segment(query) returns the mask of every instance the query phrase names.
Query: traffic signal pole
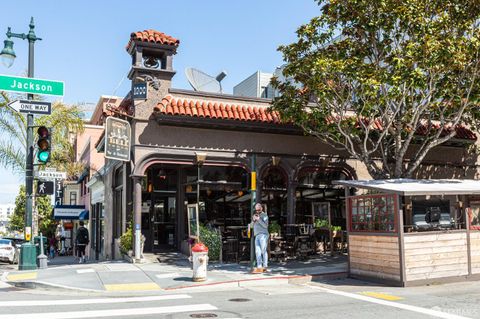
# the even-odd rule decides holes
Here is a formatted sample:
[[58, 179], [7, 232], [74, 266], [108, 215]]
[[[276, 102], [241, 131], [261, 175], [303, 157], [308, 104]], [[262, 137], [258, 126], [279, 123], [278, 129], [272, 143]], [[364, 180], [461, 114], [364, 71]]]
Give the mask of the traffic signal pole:
[[[33, 218], [33, 183], [34, 179], [33, 164], [33, 155], [34, 151], [33, 140], [33, 135], [34, 117], [32, 113], [27, 113], [26, 160], [25, 182], [26, 196], [26, 205], [25, 228], [25, 238], [28, 242], [22, 245], [19, 263], [19, 270], [32, 270], [37, 269], [36, 258], [36, 249], [33, 240], [32, 232]], [[34, 44], [36, 40], [42, 40], [37, 38], [34, 32], [34, 23], [32, 18], [29, 26], [30, 28], [28, 35], [23, 34], [18, 36], [19, 38], [28, 39], [29, 44], [28, 61], [28, 78], [34, 78]], [[33, 99], [33, 94], [28, 94], [27, 99], [32, 102]]]

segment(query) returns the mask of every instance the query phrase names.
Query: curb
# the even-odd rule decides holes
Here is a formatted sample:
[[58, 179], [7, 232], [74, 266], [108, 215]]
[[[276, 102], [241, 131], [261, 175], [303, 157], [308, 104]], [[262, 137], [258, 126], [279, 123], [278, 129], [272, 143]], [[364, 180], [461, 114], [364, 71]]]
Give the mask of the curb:
[[67, 286], [58, 284], [54, 284], [42, 281], [20, 281], [16, 282], [8, 281], [6, 283], [14, 287], [21, 288], [31, 289], [35, 289], [39, 288], [42, 289], [47, 289], [54, 288], [58, 290], [75, 291], [89, 292], [102, 293], [107, 292], [104, 290], [100, 290], [84, 288], [74, 287]]
[[242, 279], [216, 282], [208, 283], [165, 288], [162, 290], [169, 291], [191, 288], [196, 288], [213, 286], [224, 285], [231, 285], [240, 287], [255, 286], [255, 283], [258, 282], [273, 280], [277, 281], [282, 280], [287, 280], [289, 284], [303, 284], [311, 281], [317, 279], [342, 279], [348, 277], [348, 272], [333, 272], [331, 273], [312, 274], [306, 275], [278, 276], [263, 278]]

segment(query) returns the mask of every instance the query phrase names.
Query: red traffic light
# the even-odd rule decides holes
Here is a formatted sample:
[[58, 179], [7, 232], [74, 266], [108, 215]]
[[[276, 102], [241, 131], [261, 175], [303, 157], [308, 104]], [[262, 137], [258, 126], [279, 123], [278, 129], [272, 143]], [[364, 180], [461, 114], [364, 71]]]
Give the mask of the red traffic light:
[[50, 134], [48, 128], [44, 126], [42, 126], [38, 128], [37, 133], [40, 136], [38, 137], [44, 138], [49, 136]]

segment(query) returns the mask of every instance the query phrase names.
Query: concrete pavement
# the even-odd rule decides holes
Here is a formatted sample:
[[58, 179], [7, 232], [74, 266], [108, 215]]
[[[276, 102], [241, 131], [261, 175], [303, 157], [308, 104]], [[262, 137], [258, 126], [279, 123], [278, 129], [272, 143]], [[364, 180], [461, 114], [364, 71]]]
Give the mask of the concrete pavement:
[[121, 292], [144, 291], [173, 290], [207, 288], [217, 289], [221, 286], [226, 287], [241, 287], [285, 283], [293, 282], [298, 283], [306, 282], [316, 278], [346, 278], [347, 265], [345, 256], [322, 256], [302, 262], [294, 261], [285, 264], [279, 263], [272, 263], [268, 273], [254, 275], [249, 273], [250, 268], [246, 265], [213, 263], [209, 264], [207, 280], [201, 283], [193, 282], [191, 266], [186, 257], [176, 253], [172, 253], [168, 256], [162, 255], [159, 262], [152, 262], [140, 264], [133, 264], [122, 261], [117, 261], [81, 264], [74, 264], [66, 258], [57, 258], [52, 261], [48, 269], [41, 269], [34, 271], [17, 271], [7, 270], [0, 276], [3, 282], [16, 287], [70, 289], [81, 291], [100, 292]]

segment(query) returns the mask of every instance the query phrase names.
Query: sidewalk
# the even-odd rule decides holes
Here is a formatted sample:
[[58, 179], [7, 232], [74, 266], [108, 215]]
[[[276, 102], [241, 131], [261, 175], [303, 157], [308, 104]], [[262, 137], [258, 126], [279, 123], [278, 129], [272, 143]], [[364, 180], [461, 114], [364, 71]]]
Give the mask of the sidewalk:
[[80, 291], [105, 292], [152, 291], [161, 290], [175, 290], [213, 286], [216, 290], [220, 287], [234, 287], [254, 285], [274, 284], [280, 282], [305, 282], [320, 278], [346, 278], [347, 264], [346, 256], [320, 256], [304, 261], [291, 261], [285, 264], [272, 263], [268, 273], [262, 274], [250, 274], [248, 265], [211, 263], [208, 268], [208, 279], [203, 282], [193, 282], [192, 277], [192, 271], [190, 263], [186, 257], [177, 253], [169, 253], [158, 256], [159, 261], [140, 264], [133, 264], [121, 261], [115, 261], [81, 264], [73, 264], [73, 257], [70, 261], [67, 257], [52, 260], [49, 264], [49, 268], [32, 271], [11, 271], [3, 273], [1, 280], [5, 283], [19, 287], [34, 288], [56, 288], [71, 289]]

